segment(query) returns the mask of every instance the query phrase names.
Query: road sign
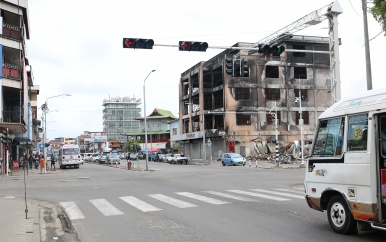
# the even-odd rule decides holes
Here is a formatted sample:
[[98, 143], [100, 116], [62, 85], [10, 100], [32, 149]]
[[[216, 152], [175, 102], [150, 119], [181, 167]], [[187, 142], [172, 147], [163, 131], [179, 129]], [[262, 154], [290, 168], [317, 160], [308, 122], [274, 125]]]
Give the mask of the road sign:
[[42, 144], [39, 144], [39, 148], [42, 149], [44, 148], [44, 144], [40, 143]]

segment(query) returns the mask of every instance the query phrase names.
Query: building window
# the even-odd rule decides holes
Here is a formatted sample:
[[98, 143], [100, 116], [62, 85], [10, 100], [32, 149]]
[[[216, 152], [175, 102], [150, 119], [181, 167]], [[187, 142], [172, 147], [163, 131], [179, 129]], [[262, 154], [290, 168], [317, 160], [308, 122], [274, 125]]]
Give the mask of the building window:
[[[275, 123], [275, 119], [273, 115], [269, 113], [266, 114], [267, 124], [270, 125], [274, 125]], [[281, 116], [281, 112], [277, 112], [277, 116], [278, 120], [277, 122], [278, 126], [280, 124]]]
[[[293, 52], [293, 57], [305, 57], [305, 54], [307, 53], [301, 52]], [[305, 50], [305, 45], [293, 45], [293, 49], [301, 50]]]
[[266, 74], [266, 78], [279, 78], [279, 67], [277, 66], [266, 66], [265, 68]]
[[235, 99], [238, 100], [250, 100], [250, 89], [248, 88], [235, 88], [234, 91], [235, 95]]
[[306, 67], [294, 67], [294, 78], [297, 79], [307, 79], [307, 71]]
[[251, 123], [251, 115], [240, 114], [236, 114], [236, 124], [239, 125], [250, 125]]
[[266, 100], [280, 100], [280, 89], [272, 88], [266, 88], [265, 90]]
[[[301, 100], [303, 101], [307, 101], [308, 99], [308, 90], [306, 89], [300, 89]], [[299, 97], [299, 89], [294, 89], [294, 91], [295, 97]]]
[[[309, 125], [309, 112], [307, 111], [302, 111], [302, 117], [304, 126], [305, 125]], [[301, 124], [299, 123], [300, 117], [300, 113], [298, 112], [296, 112], [296, 124]]]
[[177, 128], [173, 128], [172, 130], [172, 134], [175, 135], [177, 135]]

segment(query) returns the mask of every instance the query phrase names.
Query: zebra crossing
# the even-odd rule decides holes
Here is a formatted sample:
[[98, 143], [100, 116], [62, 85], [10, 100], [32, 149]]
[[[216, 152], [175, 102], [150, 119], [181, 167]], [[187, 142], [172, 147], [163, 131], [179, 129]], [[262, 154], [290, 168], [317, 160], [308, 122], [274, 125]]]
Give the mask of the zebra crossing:
[[[150, 199], [145, 201], [133, 196], [129, 196], [119, 197], [120, 200], [134, 208], [143, 212], [155, 212], [163, 210], [164, 204], [180, 209], [186, 209], [199, 207], [201, 203], [207, 203], [213, 205], [225, 205], [230, 204], [235, 201], [248, 202], [266, 202], [268, 201], [287, 202], [293, 199], [304, 199], [303, 192], [299, 190], [291, 189], [282, 189], [278, 188], [273, 190], [258, 189], [236, 190], [227, 190], [223, 192], [213, 191], [201, 191], [204, 195], [196, 193], [186, 192], [176, 192], [172, 195], [156, 194], [149, 194], [146, 196]], [[115, 216], [124, 215], [124, 213], [108, 201], [102, 198], [100, 199], [90, 199], [87, 204], [91, 203], [99, 212], [105, 216]], [[83, 205], [82, 202], [67, 201], [59, 203], [65, 210], [71, 221], [72, 220], [85, 219], [85, 217], [78, 205]], [[157, 204], [161, 202], [161, 206]], [[191, 201], [197, 201], [192, 203]]]

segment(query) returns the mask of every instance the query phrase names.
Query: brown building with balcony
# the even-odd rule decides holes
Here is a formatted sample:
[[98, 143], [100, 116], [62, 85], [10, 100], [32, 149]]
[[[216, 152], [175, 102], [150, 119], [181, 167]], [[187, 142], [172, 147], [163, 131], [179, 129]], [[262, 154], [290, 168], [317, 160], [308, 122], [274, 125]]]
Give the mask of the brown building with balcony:
[[0, 88], [0, 131], [4, 133], [8, 132], [8, 144], [10, 156], [5, 158], [4, 146], [1, 144], [0, 155], [3, 161], [8, 160], [16, 160], [20, 154], [27, 153], [32, 149], [36, 147], [39, 140], [38, 134], [40, 122], [37, 118], [37, 96], [39, 93], [39, 86], [35, 86], [32, 70], [29, 61], [26, 57], [26, 40], [29, 39], [30, 27], [28, 16], [28, 0], [10, 1], [0, 1], [0, 11], [2, 22], [2, 32], [0, 36], [1, 63], [2, 67], [1, 71]]
[[[235, 152], [248, 156], [257, 154], [257, 142], [274, 143], [278, 134], [278, 142], [282, 144], [300, 140], [299, 111], [302, 110], [304, 140], [312, 140], [318, 115], [332, 104], [330, 69], [330, 55], [319, 53], [285, 52], [279, 55], [243, 51], [233, 50], [226, 50], [207, 61], [198, 63], [181, 74], [179, 88], [180, 134], [171, 138], [178, 141], [181, 149], [190, 159], [218, 159], [225, 152]], [[294, 36], [278, 43], [288, 49], [328, 51], [329, 47], [329, 39], [321, 37]], [[242, 59], [246, 59], [249, 74], [245, 77], [235, 77], [227, 74], [226, 59], [236, 57], [235, 63], [240, 64]], [[236, 47], [249, 47], [252, 43], [236, 43]], [[299, 96], [300, 91], [302, 109], [294, 99]], [[279, 121], [275, 126], [275, 115]], [[203, 137], [207, 146], [203, 148]], [[234, 70], [239, 71], [236, 64]]]

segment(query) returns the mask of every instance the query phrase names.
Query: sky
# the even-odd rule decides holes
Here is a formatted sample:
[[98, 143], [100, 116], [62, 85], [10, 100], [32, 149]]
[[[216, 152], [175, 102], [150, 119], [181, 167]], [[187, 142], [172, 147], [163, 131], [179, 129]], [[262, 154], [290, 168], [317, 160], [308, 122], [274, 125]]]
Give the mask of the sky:
[[[311, 1], [307, 0], [272, 0], [268, 1], [242, 0], [235, 1], [197, 0], [185, 3], [177, 0], [143, 0], [139, 1], [127, 0], [33, 0], [28, 2], [30, 27], [30, 38], [27, 42], [27, 56], [32, 67], [34, 78], [34, 84], [40, 87], [38, 102], [39, 108], [46, 100], [50, 111], [47, 115], [47, 139], [59, 137], [77, 137], [85, 131], [96, 132], [103, 132], [102, 105], [104, 99], [128, 96], [144, 99], [144, 80], [152, 70], [156, 70], [145, 80], [146, 110], [147, 116], [156, 108], [168, 110], [178, 117], [178, 86], [181, 74], [197, 63], [208, 60], [224, 50], [211, 48], [211, 46], [231, 46], [238, 42], [256, 42], [316, 10], [328, 5], [332, 0]], [[341, 77], [342, 97], [358, 92], [367, 90], [363, 21], [361, 0], [339, 0], [343, 13], [338, 16], [339, 36], [343, 42], [340, 48]], [[381, 33], [381, 27], [369, 13], [368, 18], [373, 89], [386, 88], [386, 82], [384, 78], [386, 37]], [[153, 50], [135, 49], [123, 49], [122, 38], [138, 38], [153, 39], [156, 44], [177, 45], [179, 41], [205, 41], [210, 45], [206, 52], [186, 52], [178, 51], [178, 47], [168, 47], [154, 46]], [[328, 36], [328, 21], [295, 33], [299, 35], [320, 36]], [[51, 97], [68, 93], [72, 96]], [[41, 109], [37, 116], [41, 119]], [[143, 102], [141, 106], [143, 116]]]

